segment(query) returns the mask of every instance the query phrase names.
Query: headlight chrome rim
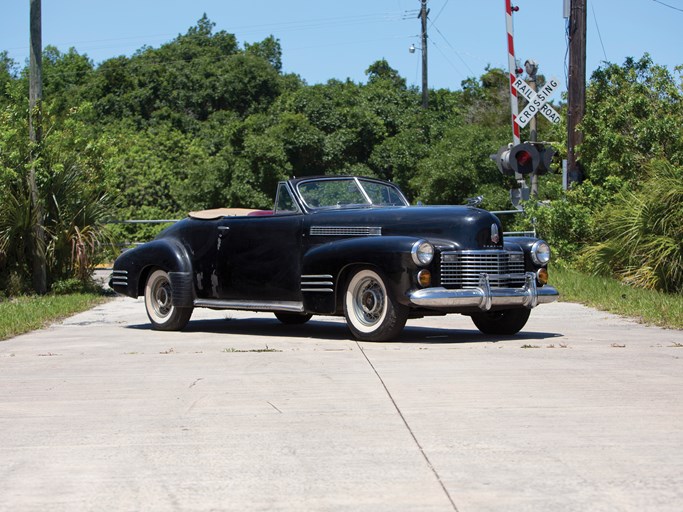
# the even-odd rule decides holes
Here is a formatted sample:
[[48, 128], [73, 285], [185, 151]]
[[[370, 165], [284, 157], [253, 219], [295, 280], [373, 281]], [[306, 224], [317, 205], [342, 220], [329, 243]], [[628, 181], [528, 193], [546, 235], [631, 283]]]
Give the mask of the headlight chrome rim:
[[434, 246], [426, 240], [417, 240], [413, 245], [411, 249], [411, 255], [414, 263], [419, 266], [423, 267], [429, 265], [433, 261], [434, 255]]
[[550, 246], [543, 240], [538, 240], [532, 245], [530, 253], [533, 262], [537, 265], [547, 265], [551, 258], [551, 253]]

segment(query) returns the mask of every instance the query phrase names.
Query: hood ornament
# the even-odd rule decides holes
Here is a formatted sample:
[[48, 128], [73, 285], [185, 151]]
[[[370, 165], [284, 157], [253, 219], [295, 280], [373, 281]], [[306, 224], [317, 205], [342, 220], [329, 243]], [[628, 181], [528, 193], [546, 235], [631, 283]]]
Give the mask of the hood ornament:
[[480, 196], [466, 198], [466, 202], [467, 206], [472, 206], [477, 207], [483, 203], [484, 197], [483, 195], [478, 195]]
[[491, 242], [494, 244], [498, 244], [500, 240], [499, 228], [498, 227], [495, 223], [491, 225]]

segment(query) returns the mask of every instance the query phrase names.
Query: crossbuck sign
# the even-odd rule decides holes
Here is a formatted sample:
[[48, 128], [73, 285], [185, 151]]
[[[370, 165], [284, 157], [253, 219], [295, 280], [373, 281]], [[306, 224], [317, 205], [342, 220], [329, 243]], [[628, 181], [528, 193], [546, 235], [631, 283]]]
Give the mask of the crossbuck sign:
[[539, 112], [545, 116], [551, 122], [557, 124], [561, 121], [559, 113], [552, 108], [547, 102], [552, 94], [559, 86], [559, 82], [555, 77], [548, 81], [538, 92], [534, 92], [528, 84], [521, 78], [517, 78], [513, 85], [520, 95], [524, 96], [529, 102], [522, 112], [517, 116], [516, 121], [520, 128], [525, 127], [532, 118]]

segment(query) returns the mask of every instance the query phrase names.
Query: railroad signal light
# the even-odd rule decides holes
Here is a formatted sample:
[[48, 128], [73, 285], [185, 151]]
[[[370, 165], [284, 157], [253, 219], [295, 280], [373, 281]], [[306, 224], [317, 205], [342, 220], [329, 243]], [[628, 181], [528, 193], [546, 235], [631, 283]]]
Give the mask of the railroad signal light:
[[545, 174], [550, 171], [550, 166], [554, 157], [557, 153], [555, 149], [549, 146], [539, 146], [537, 149], [539, 153], [539, 164], [536, 170], [537, 174], [541, 175]]
[[506, 146], [501, 147], [497, 153], [490, 157], [496, 164], [500, 172], [505, 175], [513, 176], [517, 173], [524, 175], [532, 173], [539, 166], [540, 160], [540, 156], [538, 151], [533, 145], [526, 143]]

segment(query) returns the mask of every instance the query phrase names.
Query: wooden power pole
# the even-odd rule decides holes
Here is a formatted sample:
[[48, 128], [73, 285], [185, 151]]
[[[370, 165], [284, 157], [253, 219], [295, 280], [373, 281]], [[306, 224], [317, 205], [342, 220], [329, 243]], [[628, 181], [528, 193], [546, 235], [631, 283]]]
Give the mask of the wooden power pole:
[[428, 13], [427, 4], [427, 0], [421, 0], [421, 7], [419, 16], [421, 19], [421, 29], [422, 73], [422, 107], [426, 109], [428, 106], [428, 69], [427, 50], [428, 46], [427, 35], [427, 17]]
[[581, 168], [576, 157], [576, 147], [583, 142], [583, 134], [577, 129], [577, 125], [581, 122], [585, 113], [586, 97], [586, 34], [587, 0], [571, 0], [568, 32], [569, 40], [568, 91], [568, 137], [567, 142], [568, 148], [567, 167], [569, 184], [580, 182], [583, 178]]
[[30, 0], [30, 46], [29, 79], [29, 128], [31, 165], [28, 178], [33, 216], [33, 240], [31, 246], [32, 256], [33, 286], [35, 291], [41, 295], [47, 292], [45, 240], [43, 212], [36, 181], [36, 160], [42, 138], [42, 41], [41, 14], [41, 0]]

